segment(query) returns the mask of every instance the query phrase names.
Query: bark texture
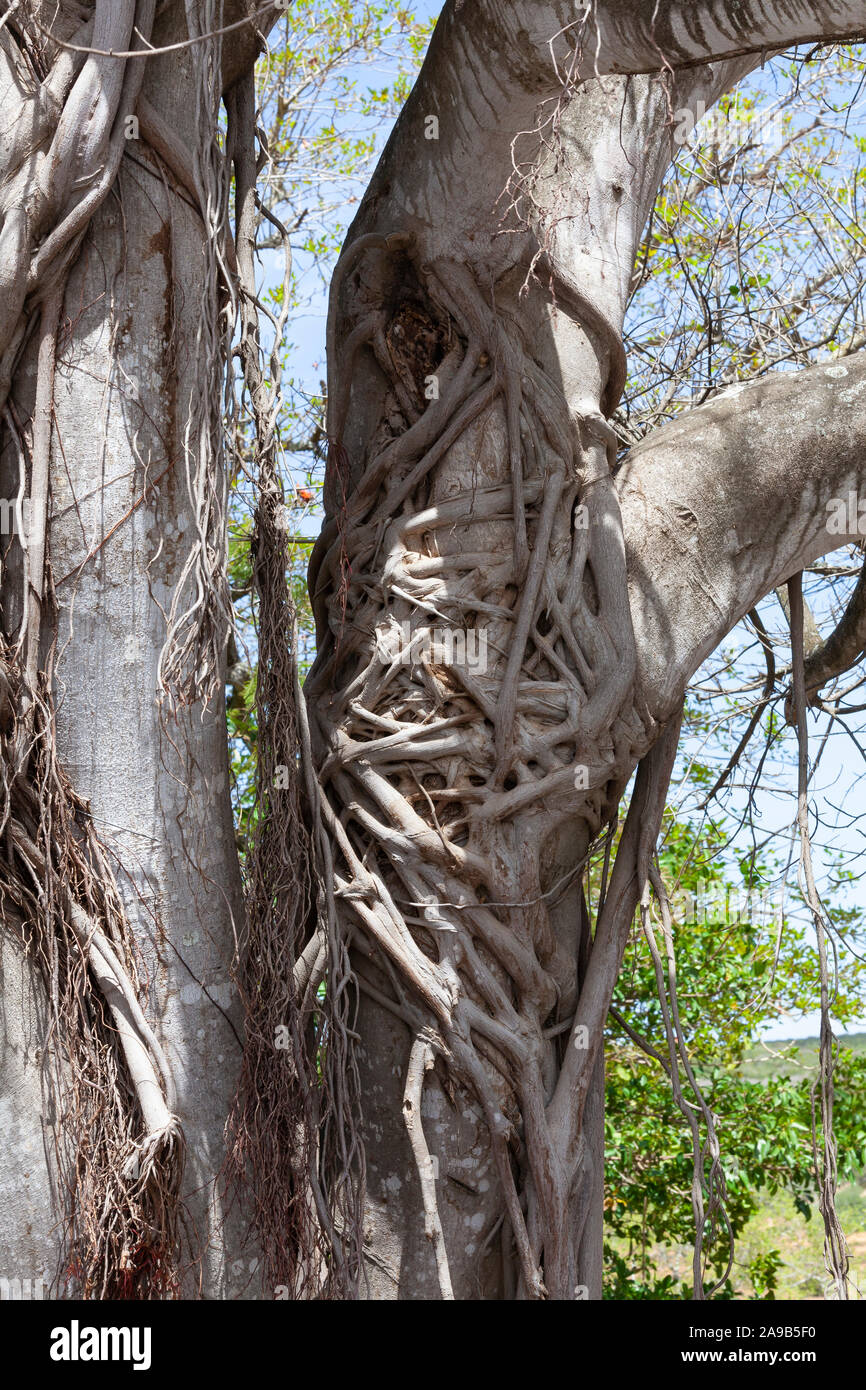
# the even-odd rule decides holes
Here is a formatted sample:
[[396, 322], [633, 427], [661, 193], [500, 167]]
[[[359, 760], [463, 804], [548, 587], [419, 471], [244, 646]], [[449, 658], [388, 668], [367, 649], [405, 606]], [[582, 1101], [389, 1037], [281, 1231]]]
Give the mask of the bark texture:
[[[202, 144], [191, 50], [125, 66], [147, 80], [115, 98], [108, 139], [120, 170], [91, 217], [82, 217], [75, 254], [62, 279], [48, 476], [50, 503], [47, 550], [57, 605], [43, 632], [43, 653], [52, 649], [57, 754], [109, 855], [135, 953], [141, 1002], [166, 1065], [171, 1112], [185, 1139], [186, 1159], [180, 1205], [179, 1293], [212, 1298], [262, 1296], [255, 1246], [244, 1246], [241, 1212], [226, 1209], [220, 1176], [225, 1157], [224, 1128], [240, 1063], [243, 1028], [230, 971], [243, 910], [228, 788], [228, 759], [222, 698], [173, 709], [159, 686], [167, 620], [198, 543], [200, 522], [190, 490], [190, 461], [208, 450], [210, 419], [202, 410], [203, 326], [207, 321], [209, 234], [198, 193], [193, 154]], [[75, 1125], [75, 1116], [51, 1112], [45, 1090], [47, 1010], [37, 972], [23, 958], [14, 932], [5, 932], [2, 1065], [4, 1170], [0, 1208], [0, 1274], [24, 1280], [42, 1275], [58, 1294], [75, 1286], [76, 1270], [64, 1265], [63, 1193], [54, 1160], [59, 1128]], [[19, 346], [3, 360], [11, 363], [1, 484], [5, 498], [19, 493], [19, 447], [38, 411], [38, 337], [27, 336], [33, 321], [26, 278], [17, 302]], [[4, 204], [3, 238], [9, 238], [35, 184], [57, 205], [76, 169], [44, 163], [40, 152], [21, 165], [21, 52], [7, 33], [2, 39], [8, 84], [3, 106], [18, 183]], [[35, 18], [77, 44], [126, 49], [133, 35], [112, 25], [111, 7], [96, 5], [96, 24], [55, 12]], [[21, 627], [21, 548], [5, 540], [3, 630], [13, 642]], [[44, 85], [48, 139], [68, 82], [61, 69], [82, 72], [83, 56], [60, 52]], [[153, 37], [156, 44], [187, 38], [183, 6], [164, 7]], [[231, 81], [254, 59], [257, 44], [244, 35], [225, 65]], [[125, 71], [121, 60], [90, 58], [107, 88]], [[87, 130], [98, 131], [99, 99], [82, 116], [81, 160], [87, 160]], [[106, 180], [112, 158], [96, 145], [93, 159]], [[217, 653], [216, 688], [224, 675], [222, 649]], [[74, 119], [67, 100], [62, 120]]]
[[[726, 397], [646, 442], [620, 470], [609, 420], [625, 381], [621, 331], [638, 240], [670, 157], [673, 110], [715, 101], [761, 60], [761, 51], [821, 32], [851, 34], [864, 22], [864, 6], [615, 6], [594, 6], [584, 23], [569, 6], [447, 5], [423, 70], [350, 231], [332, 288], [329, 351], [329, 516], [310, 569], [320, 651], [306, 689], [337, 859], [337, 890], [361, 988], [360, 1029], [369, 1188], [366, 1240], [372, 1297], [600, 1298], [602, 1029], [630, 923], [649, 870], [688, 677], [743, 613], [808, 558], [838, 543], [824, 531], [824, 503], [856, 469], [856, 368], [829, 368]], [[638, 764], [639, 778], [603, 908], [593, 925], [585, 912], [581, 869]], [[843, 378], [849, 388], [835, 448], [797, 451], [816, 417], [829, 429], [826, 396]], [[658, 69], [662, 77], [596, 75]]]
[[[765, 592], [842, 539], [826, 532], [826, 502], [863, 481], [864, 371], [854, 360], [730, 392], [645, 441], [619, 469], [610, 421], [626, 379], [621, 330], [638, 240], [671, 153], [672, 109], [716, 100], [770, 51], [797, 40], [857, 36], [866, 25], [863, 0], [571, 4], [452, 0], [348, 238], [334, 281], [329, 324], [329, 513], [311, 571], [320, 652], [306, 691], [340, 928], [333, 959], [349, 944], [360, 993], [358, 1031], [369, 1183], [365, 1237], [367, 1288], [372, 1298], [600, 1298], [604, 1020], [633, 914], [647, 879], [676, 746], [683, 688], [697, 665]], [[227, 973], [242, 908], [226, 785], [227, 756], [221, 706], [159, 707], [166, 627], [183, 630], [184, 593], [202, 576], [204, 646], [220, 678], [220, 537], [193, 468], [220, 404], [200, 384], [219, 352], [211, 335], [214, 259], [234, 254], [211, 239], [191, 50], [146, 61], [108, 56], [142, 40], [183, 41], [197, 7], [99, 0], [92, 6], [22, 5], [31, 28], [0, 30], [0, 290], [0, 399], [4, 407], [3, 495], [45, 500], [26, 554], [11, 544], [4, 558], [0, 728], [23, 784], [2, 805], [5, 858], [40, 903], [39, 876], [61, 889], [57, 911], [109, 1004], [148, 1141], [186, 1144], [179, 1285], [186, 1294], [237, 1298], [261, 1291], [255, 1251], [240, 1249], [240, 1213], [222, 1210], [217, 1179], [240, 1048], [240, 1021]], [[54, 1137], [75, 1118], [52, 1112], [43, 1092], [46, 1049], [64, 1069], [47, 997], [13, 930], [3, 943], [0, 1273], [65, 1279]], [[89, 891], [25, 822], [42, 774], [7, 726], [14, 701], [27, 738], [40, 711], [63, 769], [72, 849], [92, 823], [117, 879], [117, 899]], [[582, 888], [583, 865], [637, 768], [632, 802], [601, 910], [592, 922]], [[224, 86], [247, 72], [257, 47], [246, 29], [224, 46]], [[37, 38], [47, 24], [91, 55]], [[125, 118], [138, 113], [141, 138], [127, 138]], [[130, 939], [108, 941], [122, 917]], [[119, 988], [128, 966], [141, 988]]]

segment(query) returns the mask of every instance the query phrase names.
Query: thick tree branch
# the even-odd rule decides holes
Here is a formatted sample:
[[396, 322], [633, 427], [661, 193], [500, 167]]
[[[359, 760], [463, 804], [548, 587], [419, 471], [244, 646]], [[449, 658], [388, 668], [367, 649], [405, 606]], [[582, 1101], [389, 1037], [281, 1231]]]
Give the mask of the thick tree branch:
[[[674, 709], [691, 674], [746, 612], [793, 573], [813, 563], [821, 555], [861, 539], [856, 529], [842, 536], [827, 529], [833, 503], [864, 485], [863, 443], [866, 438], [866, 355], [734, 388], [648, 436], [627, 458], [616, 479], [628, 555], [630, 593], [644, 693], [654, 714], [663, 718]], [[827, 644], [839, 659], [857, 640], [860, 598], [843, 630]], [[816, 653], [809, 683], [811, 688], [828, 660]]]
[[553, 4], [542, 6], [527, 3], [510, 6], [525, 23], [531, 40], [541, 45], [545, 37], [575, 23], [582, 10], [590, 9], [579, 72], [582, 77], [608, 73], [650, 73], [664, 67], [677, 68], [716, 59], [736, 57], [751, 52], [784, 48], [796, 43], [857, 37], [866, 32], [866, 8], [861, 0], [736, 0], [725, 0], [641, 0], [598, 0], [590, 6]]

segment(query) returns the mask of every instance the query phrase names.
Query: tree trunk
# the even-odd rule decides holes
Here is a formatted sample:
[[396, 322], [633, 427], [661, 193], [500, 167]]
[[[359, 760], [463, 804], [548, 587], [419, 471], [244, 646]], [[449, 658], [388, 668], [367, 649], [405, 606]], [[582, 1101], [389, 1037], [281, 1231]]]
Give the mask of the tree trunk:
[[[360, 987], [359, 1025], [368, 1172], [367, 1271], [372, 1298], [600, 1298], [604, 1025], [612, 990], [659, 826], [686, 680], [750, 605], [803, 561], [803, 523], [826, 550], [822, 505], [851, 463], [838, 463], [820, 490], [783, 487], [778, 424], [792, 382], [779, 383], [773, 429], [748, 436], [749, 478], [723, 430], [740, 437], [739, 412], [721, 403], [651, 440], [614, 476], [615, 439], [608, 424], [626, 380], [621, 331], [639, 239], [672, 151], [673, 111], [715, 101], [759, 62], [761, 48], [863, 22], [861, 6], [743, 6], [734, 21], [720, 5], [691, 9], [645, 5], [602, 7], [583, 32], [554, 6], [446, 6], [426, 62], [348, 235], [332, 286], [329, 331], [328, 516], [309, 571], [320, 642], [306, 690], [337, 861], [338, 896]], [[641, 768], [603, 910], [591, 930], [582, 908], [582, 865], [639, 763]], [[758, 497], [779, 528], [760, 553], [750, 540]], [[657, 69], [661, 55], [672, 62], [666, 78], [589, 75]], [[819, 396], [828, 381], [806, 373], [800, 389]]]
[[[181, 1287], [186, 1296], [217, 1298], [261, 1296], [254, 1247], [242, 1250], [240, 1213], [225, 1210], [219, 1177], [225, 1152], [223, 1132], [239, 1067], [243, 1028], [229, 970], [243, 910], [230, 802], [223, 699], [173, 712], [160, 703], [158, 668], [171, 601], [197, 535], [184, 463], [200, 444], [201, 340], [206, 228], [192, 197], [143, 138], [132, 137], [113, 190], [95, 215], [65, 286], [57, 357], [50, 469], [50, 562], [57, 600], [54, 688], [58, 754], [110, 855], [146, 986], [144, 1001], [177, 1087], [176, 1111], [187, 1142], [182, 1207]], [[43, 1113], [40, 1062], [46, 1024], [41, 988], [24, 965], [14, 937], [4, 933], [3, 1146], [6, 1156], [0, 1217], [0, 1274], [24, 1279], [41, 1276], [62, 1295], [71, 1271], [57, 1267], [63, 1248], [53, 1158], [55, 1127], [73, 1117]], [[198, 140], [190, 54], [180, 52], [150, 63], [144, 94], [187, 152]], [[38, 340], [35, 336], [15, 373], [11, 401], [21, 422], [33, 417]], [[14, 637], [20, 620], [20, 550], [12, 544], [4, 571], [6, 633]], [[19, 463], [8, 432], [2, 466], [2, 495], [16, 497]]]

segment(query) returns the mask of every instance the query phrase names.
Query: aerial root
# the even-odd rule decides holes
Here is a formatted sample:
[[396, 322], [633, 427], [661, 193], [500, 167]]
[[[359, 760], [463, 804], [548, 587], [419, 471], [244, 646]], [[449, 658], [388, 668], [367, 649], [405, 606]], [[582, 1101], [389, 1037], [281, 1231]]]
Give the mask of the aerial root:
[[[837, 1180], [837, 1147], [833, 1124], [835, 1052], [836, 1048], [831, 1019], [831, 1008], [836, 989], [836, 981], [831, 989], [827, 949], [828, 923], [815, 881], [809, 824], [808, 787], [809, 780], [806, 669], [804, 646], [804, 606], [801, 572], [788, 581], [787, 589], [789, 606], [793, 671], [792, 694], [793, 713], [798, 735], [798, 825], [800, 836], [800, 878], [803, 895], [809, 907], [815, 929], [819, 961], [821, 1016], [819, 1051], [819, 1075], [812, 1091], [812, 1148], [816, 1179], [819, 1185], [819, 1205], [824, 1225], [824, 1261], [837, 1300], [846, 1301], [849, 1297], [849, 1251], [836, 1208]], [[819, 1156], [816, 1108], [816, 1090], [820, 1096], [821, 1151]], [[862, 625], [862, 613], [857, 622]]]
[[425, 1234], [433, 1246], [442, 1300], [453, 1301], [454, 1297], [445, 1243], [436, 1194], [436, 1172], [424, 1133], [422, 1118], [422, 1096], [425, 1073], [435, 1066], [435, 1055], [433, 1045], [423, 1034], [419, 1034], [412, 1045], [407, 1072], [403, 1103], [403, 1114], [415, 1161], [421, 1188], [425, 1220]]
[[65, 1230], [62, 1286], [85, 1298], [165, 1298], [179, 1293], [179, 1218], [185, 1142], [175, 1107], [174, 1083], [163, 1051], [144, 1011], [139, 966], [107, 856], [93, 830], [87, 809], [75, 794], [58, 765], [54, 745], [54, 713], [41, 674], [36, 689], [30, 690], [19, 658], [4, 643], [0, 663], [12, 707], [3, 723], [3, 803], [0, 868], [0, 901], [7, 926], [14, 926], [42, 976], [49, 1013], [49, 1032], [43, 1056], [43, 1077], [56, 1106], [55, 1151]]
[[[255, 780], [256, 817], [249, 834], [245, 866], [246, 910], [235, 974], [245, 1014], [245, 1039], [241, 1074], [228, 1123], [227, 1175], [248, 1196], [268, 1285], [287, 1288], [293, 1299], [349, 1299], [356, 1296], [361, 1272], [363, 1156], [357, 1131], [357, 1079], [349, 1046], [352, 1007], [346, 946], [336, 931], [333, 868], [322, 824], [298, 673], [296, 613], [287, 576], [290, 568], [280, 470], [279, 418], [282, 339], [291, 302], [291, 259], [287, 233], [283, 227], [284, 275], [281, 315], [271, 321], [272, 341], [266, 358], [260, 339], [254, 253], [258, 221], [255, 93], [252, 73], [231, 92], [228, 106], [236, 188], [239, 343], [246, 402], [253, 427], [256, 499], [253, 580], [258, 641], [256, 691], [257, 749]], [[234, 439], [239, 468], [250, 448], [245, 430]], [[277, 768], [289, 773], [289, 786], [278, 784]]]
[[[635, 658], [611, 466], [611, 432], [599, 415], [573, 419], [561, 394], [481, 291], [468, 267], [443, 259], [420, 265], [410, 238], [363, 237], [341, 258], [332, 294], [339, 308], [331, 323], [329, 516], [313, 554], [309, 587], [318, 629], [318, 657], [305, 686], [319, 801], [335, 855], [339, 933], [383, 965], [386, 989], [358, 972], [361, 989], [407, 1022], [412, 1038], [403, 1109], [440, 1291], [453, 1290], [421, 1117], [421, 1095], [433, 1063], [479, 1101], [510, 1232], [520, 1297], [570, 1297], [565, 1217], [580, 1178], [572, 1141], [549, 1117], [551, 1047], [544, 1030], [560, 1022], [557, 947], [548, 911], [557, 894], [579, 885], [586, 861], [575, 865], [565, 884], [544, 892], [533, 846], [569, 817], [583, 817], [593, 828], [614, 816], [612, 770], [653, 741], [652, 721], [634, 712]], [[342, 443], [348, 429], [352, 379], [366, 353], [392, 382], [385, 425], [364, 458], [353, 465]], [[495, 429], [502, 444], [502, 476], [459, 481], [451, 456]], [[405, 285], [420, 339], [409, 344], [387, 287]], [[438, 381], [438, 399], [424, 399], [431, 374]], [[584, 764], [590, 779], [577, 789], [576, 766]], [[571, 525], [579, 506], [594, 524]]]

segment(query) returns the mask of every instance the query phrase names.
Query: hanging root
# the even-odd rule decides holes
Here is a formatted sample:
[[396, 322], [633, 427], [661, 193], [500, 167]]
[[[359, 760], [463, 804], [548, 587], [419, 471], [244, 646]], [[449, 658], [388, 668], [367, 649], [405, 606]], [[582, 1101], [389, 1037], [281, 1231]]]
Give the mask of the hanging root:
[[[67, 1219], [69, 1280], [88, 1297], [159, 1297], [177, 1291], [177, 1212], [183, 1153], [167, 1066], [142, 1010], [143, 987], [107, 858], [56, 760], [48, 642], [48, 494], [55, 346], [62, 319], [64, 282], [94, 214], [113, 186], [125, 148], [125, 118], [136, 110], [147, 63], [104, 56], [150, 45], [156, 0], [95, 0], [92, 17], [80, 26], [77, 6], [62, 7], [52, 19], [61, 47], [20, 4], [0, 29], [0, 67], [22, 96], [23, 112], [4, 137], [4, 185], [0, 193], [4, 295], [0, 310], [0, 409], [19, 451], [22, 500], [30, 491], [32, 536], [26, 555], [23, 621], [0, 666], [0, 697], [5, 711], [3, 919], [15, 923], [42, 969], [51, 1012], [49, 1081], [58, 1098], [57, 1147]], [[235, 1173], [256, 1174], [255, 1211], [274, 1279], [298, 1293], [347, 1296], [358, 1284], [363, 1161], [354, 1135], [353, 1067], [347, 1057], [347, 945], [338, 935], [323, 832], [303, 824], [301, 779], [312, 826], [318, 814], [309, 758], [296, 768], [298, 691], [276, 452], [278, 397], [268, 402], [259, 371], [252, 250], [254, 235], [254, 112], [249, 104], [233, 126], [246, 259], [240, 270], [228, 221], [232, 156], [219, 142], [222, 0], [186, 1], [198, 144], [187, 154], [145, 103], [141, 124], [196, 199], [205, 226], [202, 304], [194, 355], [199, 375], [186, 415], [182, 454], [194, 541], [173, 592], [158, 676], [167, 710], [209, 700], [220, 687], [230, 616], [226, 571], [227, 474], [223, 411], [236, 429], [233, 462], [244, 467], [250, 424], [260, 452], [257, 590], [260, 604], [259, 817], [250, 856], [249, 919], [238, 976], [250, 1020], [241, 1096], [235, 1116]], [[31, 455], [8, 394], [34, 328], [41, 342]], [[249, 416], [235, 408], [232, 337], [239, 309]], [[274, 1029], [286, 1024], [292, 1041], [287, 1053], [274, 1048]], [[289, 791], [274, 790], [281, 766], [290, 773]], [[279, 347], [269, 378], [280, 378]], [[266, 1117], [261, 1097], [275, 1101]]]
[[[691, 1130], [693, 1153], [692, 1203], [695, 1225], [695, 1238], [693, 1250], [693, 1300], [700, 1301], [710, 1298], [724, 1286], [733, 1265], [734, 1255], [733, 1233], [726, 1212], [726, 1189], [715, 1119], [705, 1100], [689, 1059], [679, 1012], [672, 919], [667, 892], [656, 859], [641, 895], [641, 923], [654, 966], [657, 990], [668, 1048], [668, 1063], [660, 1059], [670, 1081], [673, 1098]], [[706, 1289], [705, 1244], [714, 1245], [719, 1224], [725, 1230], [728, 1248], [727, 1263], [723, 1274], [710, 1288]], [[658, 902], [665, 950], [665, 965], [662, 961], [653, 929], [649, 888], [651, 882]], [[681, 1067], [695, 1102], [686, 1101], [680, 1074]], [[705, 1124], [706, 1140], [701, 1141], [700, 1120]], [[707, 1173], [707, 1157], [711, 1162]]]
[[835, 1045], [830, 1014], [832, 1004], [827, 955], [827, 924], [813, 872], [808, 804], [808, 747], [807, 702], [804, 643], [804, 608], [801, 573], [788, 580], [788, 590], [793, 664], [792, 701], [798, 736], [798, 822], [801, 849], [800, 864], [801, 887], [813, 919], [818, 947], [821, 997], [821, 1022], [819, 1052], [819, 1078], [815, 1088], [820, 1088], [821, 1134], [821, 1153], [819, 1158], [814, 1087], [812, 1095], [812, 1143], [816, 1177], [820, 1190], [819, 1205], [824, 1225], [824, 1258], [836, 1300], [848, 1300], [849, 1253], [836, 1208], [837, 1174], [837, 1148], [833, 1126]]
[[[86, 804], [78, 797], [57, 762], [52, 694], [53, 648], [48, 638], [54, 611], [48, 559], [48, 502], [55, 357], [66, 279], [93, 216], [114, 184], [127, 143], [123, 124], [138, 102], [146, 63], [63, 49], [23, 4], [9, 9], [0, 38], [0, 61], [23, 102], [4, 144], [4, 184], [0, 196], [4, 289], [0, 318], [0, 409], [20, 459], [19, 503], [30, 500], [29, 536], [19, 527], [24, 550], [22, 616], [16, 640], [0, 635], [0, 739], [2, 746], [0, 821], [0, 913], [4, 927], [18, 934], [43, 979], [49, 1021], [42, 1061], [46, 1102], [55, 1110], [54, 1145], [65, 1239], [59, 1288], [85, 1298], [161, 1298], [178, 1293], [178, 1210], [184, 1151], [168, 1066], [144, 1012], [145, 990], [108, 856], [96, 836]], [[65, 10], [54, 14], [58, 38], [107, 51], [149, 46], [156, 0], [97, 0], [85, 25]], [[21, 426], [9, 392], [33, 330], [39, 341], [35, 409], [30, 429]]]
[[[557, 1099], [557, 1074], [569, 1050], [564, 1030], [578, 1006], [574, 951], [555, 937], [549, 910], [564, 892], [578, 893], [586, 855], [559, 884], [542, 882], [542, 847], [564, 825], [586, 828], [586, 843], [613, 816], [628, 773], [659, 734], [635, 696], [635, 660], [619, 514], [610, 469], [610, 433], [596, 404], [576, 417], [516, 330], [483, 296], [468, 267], [444, 260], [420, 264], [407, 234], [361, 236], [343, 255], [332, 287], [329, 512], [309, 571], [318, 629], [318, 656], [305, 688], [324, 819], [333, 847], [340, 937], [355, 943], [358, 986], [408, 1026], [410, 1037], [404, 1112], [442, 1297], [453, 1293], [421, 1116], [421, 1094], [433, 1055], [449, 1095], [463, 1088], [483, 1112], [506, 1225], [503, 1241], [521, 1298], [574, 1297], [575, 1253], [586, 1212], [581, 1121], [615, 975], [637, 901], [635, 872], [620, 877], [587, 966], [593, 1045], [577, 1074], [562, 1066], [569, 1097]], [[389, 384], [379, 424], [353, 458], [352, 397], [384, 377]], [[661, 816], [670, 765], [658, 766], [642, 831]]]
[[4, 923], [15, 925], [43, 976], [50, 1021], [42, 1074], [56, 1113], [55, 1148], [65, 1220], [64, 1284], [85, 1299], [167, 1297], [177, 1292], [178, 1206], [183, 1163], [183, 1138], [174, 1110], [174, 1087], [163, 1052], [142, 1010], [140, 981], [125, 916], [107, 857], [94, 831], [86, 805], [77, 797], [57, 762], [52, 687], [53, 645], [46, 662], [41, 655], [47, 617], [54, 612], [53, 594], [46, 592], [49, 466], [56, 345], [64, 279], [49, 291], [42, 308], [30, 474], [30, 533], [25, 543], [23, 617], [15, 649], [0, 637], [3, 800], [0, 815], [0, 901]]
[[433, 1068], [435, 1061], [435, 1052], [430, 1040], [419, 1034], [414, 1043], [410, 1055], [403, 1101], [403, 1113], [420, 1180], [425, 1217], [425, 1234], [433, 1246], [441, 1295], [444, 1301], [454, 1301], [454, 1296], [445, 1243], [436, 1194], [436, 1174], [433, 1160], [424, 1134], [421, 1110], [422, 1095], [425, 1073]]
[[[43, 977], [50, 1026], [43, 1054], [43, 1080], [55, 1115], [55, 1154], [66, 1229], [61, 1291], [85, 1298], [161, 1298], [178, 1293], [178, 1205], [184, 1153], [182, 1133], [173, 1110], [173, 1086], [164, 1055], [142, 1009], [142, 988], [123, 910], [106, 856], [94, 833], [86, 806], [78, 799], [55, 760], [53, 712], [41, 675], [39, 689], [29, 689], [5, 642], [0, 655], [3, 678], [3, 801], [0, 864], [0, 913], [6, 926], [16, 930]], [[24, 760], [17, 754], [26, 733]]]
[[[286, 257], [282, 316], [271, 320], [273, 339], [266, 373], [260, 344], [254, 256], [257, 225], [254, 86], [252, 76], [234, 89], [229, 98], [229, 136], [235, 163], [237, 256], [240, 296], [240, 350], [254, 447], [256, 491], [253, 571], [258, 636], [256, 806], [246, 864], [247, 913], [236, 974], [247, 1021], [242, 1073], [229, 1125], [229, 1175], [250, 1193], [255, 1224], [271, 1289], [283, 1288], [291, 1298], [351, 1298], [356, 1293], [360, 1271], [363, 1159], [356, 1135], [357, 1079], [348, 1046], [350, 996], [346, 950], [336, 934], [332, 888], [298, 680], [295, 612], [288, 583], [289, 556], [279, 469], [280, 350], [290, 301], [290, 249], [282, 228]], [[239, 421], [235, 438], [239, 456], [245, 435]]]
[[232, 361], [231, 346], [236, 317], [229, 223], [230, 162], [219, 145], [222, 40], [218, 33], [222, 22], [223, 0], [185, 0], [188, 34], [201, 40], [190, 48], [198, 142], [192, 153], [192, 177], [205, 230], [203, 242], [204, 269], [201, 309], [192, 355], [196, 376], [184, 429], [183, 456], [187, 501], [193, 524], [193, 542], [173, 590], [164, 644], [159, 663], [158, 679], [169, 707], [209, 702], [221, 687], [224, 655], [232, 618], [226, 566], [228, 477], [223, 414], [231, 394]]

